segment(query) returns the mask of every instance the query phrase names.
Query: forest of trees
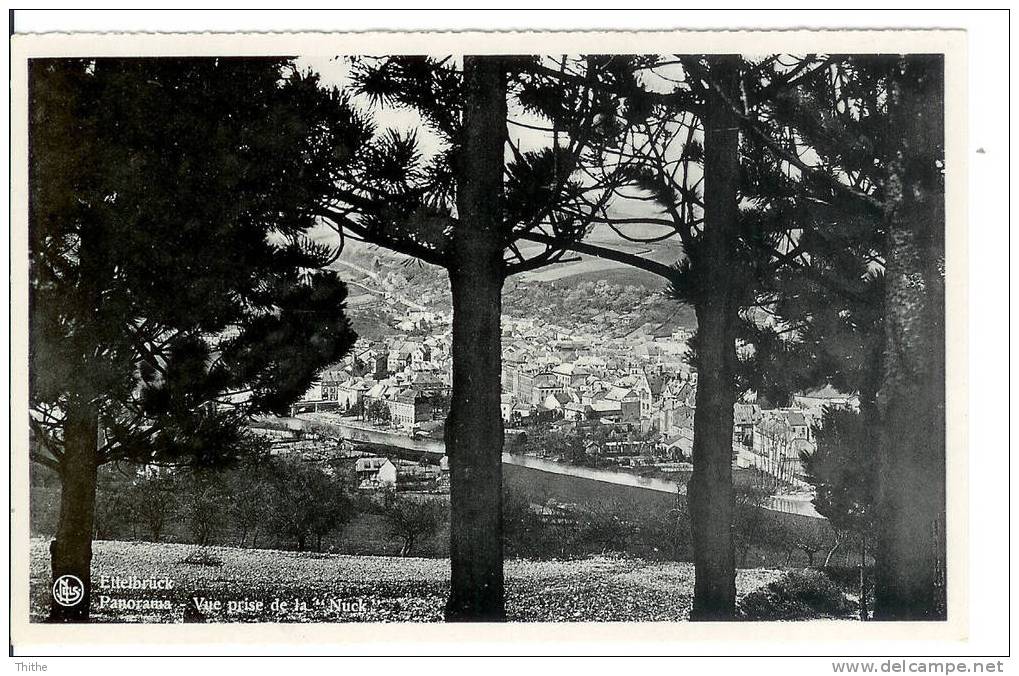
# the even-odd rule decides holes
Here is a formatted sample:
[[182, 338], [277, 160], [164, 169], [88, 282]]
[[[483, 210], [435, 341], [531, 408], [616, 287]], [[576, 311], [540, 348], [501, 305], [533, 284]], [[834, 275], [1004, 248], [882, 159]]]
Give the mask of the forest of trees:
[[[359, 172], [334, 193], [345, 208], [333, 221], [339, 229], [448, 268], [453, 295], [454, 387], [447, 441], [453, 472], [453, 589], [449, 617], [500, 618], [503, 612], [498, 530], [498, 292], [506, 276], [552, 263], [574, 251], [627, 263], [659, 275], [698, 316], [692, 361], [700, 374], [695, 418], [694, 467], [689, 493], [696, 573], [693, 619], [735, 618], [733, 515], [734, 495], [730, 468], [732, 408], [744, 386], [774, 394], [811, 381], [839, 381], [860, 392], [880, 467], [877, 508], [883, 516], [877, 537], [876, 618], [929, 619], [944, 615], [943, 186], [943, 75], [938, 57], [777, 55], [751, 60], [735, 55], [670, 57], [544, 57], [384, 58], [358, 62], [355, 89], [376, 102], [412, 108], [447, 142], [426, 167], [411, 137], [382, 136], [380, 152], [401, 166], [399, 187]], [[592, 224], [608, 224], [623, 238], [650, 244], [672, 236], [683, 242], [684, 257], [674, 266], [583, 239]], [[639, 200], [654, 206], [645, 217], [617, 217], [607, 206], [614, 198]], [[538, 150], [524, 151], [517, 126], [542, 127], [544, 144]], [[927, 436], [912, 434], [902, 412], [918, 406]], [[527, 258], [517, 242], [544, 243], [545, 251]], [[655, 236], [626, 234], [630, 225], [660, 227]], [[737, 340], [753, 347], [750, 359], [737, 356]], [[903, 190], [906, 171], [918, 175], [911, 190]], [[900, 360], [921, 353], [935, 357], [906, 364]], [[811, 368], [789, 368], [802, 358]]]
[[[828, 382], [860, 394], [865, 443], [874, 450], [875, 619], [940, 619], [945, 617], [945, 564], [943, 63], [939, 56], [777, 55], [753, 58], [722, 55], [352, 58], [350, 92], [320, 88], [314, 76], [285, 70], [279, 62], [237, 62], [253, 73], [235, 74], [229, 61], [185, 61], [152, 88], [145, 64], [49, 64], [33, 75], [33, 299], [33, 426], [75, 505], [94, 495], [94, 472], [80, 463], [160, 447], [164, 419], [199, 438], [210, 430], [229, 437], [217, 450], [244, 446], [217, 406], [200, 407], [237, 388], [252, 387], [249, 410], [277, 410], [298, 394], [317, 366], [340, 355], [353, 342], [341, 311], [343, 286], [322, 272], [308, 279], [297, 272], [321, 268], [334, 252], [301, 239], [301, 231], [319, 217], [336, 229], [338, 246], [355, 238], [440, 267], [448, 274], [452, 308], [452, 394], [445, 439], [451, 474], [450, 537], [451, 587], [445, 617], [453, 622], [505, 620], [500, 385], [502, 293], [507, 278], [582, 254], [625, 263], [660, 277], [676, 303], [692, 308], [697, 325], [690, 359], [699, 374], [688, 504], [695, 578], [692, 620], [734, 620], [738, 506], [731, 468], [733, 405], [749, 389], [778, 399], [799, 387]], [[163, 96], [175, 97], [177, 117], [100, 144], [114, 151], [110, 167], [99, 163], [85, 197], [47, 147], [75, 147], [61, 125], [95, 110], [95, 139], [115, 120], [134, 122]], [[163, 166], [154, 182], [168, 194], [131, 191], [142, 171], [117, 172], [171, 138], [204, 138], [204, 111], [238, 107], [236, 137], [220, 125], [220, 145], [172, 144], [180, 165]], [[53, 542], [53, 573], [88, 573], [88, 551], [82, 529], [92, 514], [76, 512]], [[633, 243], [681, 242], [683, 254], [673, 265], [586, 237], [598, 225]], [[221, 185], [194, 188], [195, 211], [175, 203], [174, 220], [158, 209], [198, 176], [190, 152], [210, 166], [229, 166]], [[384, 107], [413, 109], [423, 129], [384, 129]], [[189, 459], [207, 445], [176, 435], [164, 453]], [[153, 281], [195, 290], [174, 300], [153, 294]], [[178, 218], [201, 235], [184, 243], [158, 239], [179, 229]], [[250, 317], [231, 304], [247, 295], [244, 309], [274, 305], [282, 311]], [[216, 352], [222, 368], [203, 374], [198, 357]], [[149, 264], [150, 250], [171, 268], [185, 258], [197, 264], [167, 271]], [[189, 91], [188, 83], [219, 77], [224, 86]], [[90, 104], [90, 96], [131, 102], [123, 107]], [[265, 232], [279, 233], [290, 244], [270, 248]], [[114, 231], [90, 238], [96, 223], [110, 223]], [[91, 363], [93, 354], [115, 355], [112, 365]], [[280, 283], [247, 287], [245, 279], [277, 279]], [[55, 339], [66, 326], [95, 327]], [[288, 359], [265, 359], [273, 349], [289, 350]], [[141, 289], [116, 302], [120, 287]], [[239, 338], [222, 338], [230, 326], [240, 327]], [[74, 382], [83, 364], [94, 377]], [[230, 279], [215, 276], [229, 258]], [[74, 322], [59, 321], [60, 312], [77, 312]], [[95, 448], [100, 426], [109, 440]], [[437, 139], [426, 152], [423, 134]]]

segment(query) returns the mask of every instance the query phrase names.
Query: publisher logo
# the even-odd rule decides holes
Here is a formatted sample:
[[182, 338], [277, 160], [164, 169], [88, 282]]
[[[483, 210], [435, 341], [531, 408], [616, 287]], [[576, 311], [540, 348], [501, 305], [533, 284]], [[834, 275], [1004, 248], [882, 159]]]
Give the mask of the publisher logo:
[[54, 600], [60, 605], [68, 607], [78, 604], [84, 598], [84, 586], [81, 580], [75, 576], [70, 574], [59, 577], [54, 583], [52, 592]]

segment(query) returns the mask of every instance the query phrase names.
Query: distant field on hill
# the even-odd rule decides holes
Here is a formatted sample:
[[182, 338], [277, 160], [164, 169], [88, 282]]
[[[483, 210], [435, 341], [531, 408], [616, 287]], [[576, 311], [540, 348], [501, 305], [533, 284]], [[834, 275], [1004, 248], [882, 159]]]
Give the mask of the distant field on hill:
[[[662, 290], [666, 287], [667, 283], [662, 277], [646, 271], [627, 266], [620, 267], [582, 270], [574, 271], [568, 274], [557, 277], [550, 281], [563, 285], [577, 284], [587, 281], [597, 282], [604, 279], [607, 283], [625, 286], [642, 286], [653, 292]], [[549, 270], [554, 273], [557, 270]]]
[[[520, 275], [522, 279], [530, 281], [552, 281], [576, 277], [594, 281], [604, 278], [615, 283], [625, 283], [616, 279], [632, 279], [626, 283], [654, 287], [661, 286], [663, 282], [658, 276], [619, 262], [599, 258], [585, 254], [580, 256], [582, 260], [578, 262], [558, 264]], [[650, 244], [633, 242], [622, 239], [607, 226], [598, 226], [583, 239], [586, 243], [629, 253], [657, 262], [671, 264], [683, 256], [682, 247], [678, 240], [666, 240]], [[662, 228], [653, 226], [627, 226], [626, 235], [637, 237], [654, 237], [662, 234]], [[543, 248], [539, 245], [524, 244], [519, 249], [527, 256], [535, 255]]]
[[[621, 263], [581, 254], [582, 261], [552, 265], [519, 275], [519, 279], [529, 281], [551, 281], [570, 278], [597, 280], [603, 278], [613, 282], [647, 286], [655, 289], [663, 284], [660, 277]], [[650, 244], [630, 242], [621, 238], [605, 225], [597, 227], [585, 237], [584, 242], [646, 257], [653, 261], [671, 264], [683, 256], [682, 246], [678, 241], [668, 240]], [[378, 246], [347, 240], [341, 259], [367, 266], [376, 258], [384, 262], [387, 269], [407, 272], [407, 256], [389, 251]], [[644, 237], [653, 237], [661, 234], [664, 229], [654, 226], [629, 225], [625, 231], [629, 236]], [[321, 230], [312, 234], [312, 238], [321, 243], [335, 246], [338, 240], [335, 234], [328, 230]], [[523, 242], [517, 247], [527, 258], [545, 250], [542, 245]], [[335, 268], [344, 274], [351, 274], [350, 269], [342, 265]], [[430, 270], [434, 267], [425, 265], [424, 269]], [[569, 253], [570, 258], [577, 257]]]

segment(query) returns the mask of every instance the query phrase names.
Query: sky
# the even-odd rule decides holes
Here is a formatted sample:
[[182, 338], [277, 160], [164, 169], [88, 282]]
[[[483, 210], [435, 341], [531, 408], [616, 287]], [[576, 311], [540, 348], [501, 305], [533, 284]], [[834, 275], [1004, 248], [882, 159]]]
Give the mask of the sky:
[[[427, 158], [439, 150], [442, 142], [413, 109], [372, 103], [365, 96], [354, 96], [352, 102], [366, 112], [370, 112], [375, 120], [377, 133], [381, 134], [390, 129], [402, 131], [416, 130], [421, 152]], [[350, 59], [342, 56], [330, 57], [298, 57], [296, 62], [299, 68], [312, 70], [318, 73], [323, 85], [346, 89], [352, 85]], [[524, 152], [551, 145], [553, 134], [511, 124], [507, 126], [510, 139]], [[645, 86], [654, 91], [663, 92], [671, 91], [682, 77], [680, 65], [670, 65], [643, 77]], [[659, 216], [659, 210], [643, 201], [616, 199], [609, 211], [629, 217]], [[631, 251], [634, 245], [615, 234], [606, 226], [598, 226], [586, 240]], [[668, 241], [662, 244], [642, 245], [641, 250], [646, 251], [650, 246], [659, 249], [652, 257], [673, 260], [680, 255], [676, 243]], [[511, 102], [509, 111], [510, 119], [534, 126], [545, 126], [547, 122], [523, 111]], [[661, 226], [647, 225], [626, 225], [624, 230], [631, 236], [656, 236], [666, 232]], [[322, 241], [335, 242], [337, 236], [324, 226], [312, 235]], [[521, 249], [527, 256], [543, 249], [542, 244], [522, 243]], [[695, 168], [691, 180], [697, 180], [699, 169]], [[682, 145], [677, 143], [670, 152], [676, 152]]]
[[[381, 105], [372, 105], [364, 96], [357, 96], [352, 100], [364, 110], [372, 110], [380, 134], [390, 129], [400, 130], [417, 129], [422, 152], [427, 157], [435, 153], [440, 146], [441, 141], [423, 122], [422, 118], [413, 109]], [[343, 56], [331, 57], [298, 57], [297, 64], [301, 69], [308, 68], [318, 73], [323, 84], [344, 89], [351, 86], [351, 72], [349, 59]], [[512, 139], [525, 151], [551, 144], [551, 134], [513, 126], [509, 131]], [[519, 109], [511, 110], [511, 118], [534, 125], [541, 125], [541, 120], [524, 114]]]

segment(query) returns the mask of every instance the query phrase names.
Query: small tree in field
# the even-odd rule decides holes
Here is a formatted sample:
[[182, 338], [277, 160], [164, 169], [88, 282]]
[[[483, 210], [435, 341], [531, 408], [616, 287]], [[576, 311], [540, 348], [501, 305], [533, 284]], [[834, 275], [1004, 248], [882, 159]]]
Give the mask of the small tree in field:
[[767, 515], [762, 519], [759, 537], [760, 542], [779, 550], [786, 555], [785, 565], [790, 565], [795, 552], [800, 551], [807, 557], [808, 567], [814, 567], [817, 562], [817, 554], [823, 551], [829, 551], [835, 542], [835, 535], [829, 523], [823, 519], [794, 516], [775, 512]]
[[374, 400], [366, 407], [366, 415], [369, 421], [379, 424], [385, 424], [391, 421], [391, 412], [387, 404], [381, 400]]
[[272, 487], [270, 482], [271, 476], [264, 464], [250, 461], [227, 476], [230, 498], [228, 513], [233, 526], [239, 533], [239, 546], [257, 547], [259, 534], [267, 529], [272, 501]]
[[193, 543], [202, 547], [212, 544], [220, 530], [225, 524], [224, 506], [229, 502], [222, 475], [215, 471], [204, 469], [189, 472], [181, 483], [181, 517]]
[[280, 461], [273, 464], [271, 471], [272, 492], [269, 515], [270, 522], [276, 533], [293, 541], [299, 551], [306, 551], [313, 538], [316, 551], [320, 551], [323, 537], [338, 528], [353, 516], [353, 502], [345, 493], [342, 486], [321, 469], [298, 461]]
[[382, 513], [390, 527], [392, 536], [400, 538], [403, 543], [400, 552], [400, 556], [409, 556], [418, 542], [434, 535], [445, 520], [447, 511], [446, 506], [437, 500], [427, 499], [418, 500], [398, 495], [394, 492], [388, 492], [383, 498]]
[[322, 551], [322, 539], [340, 528], [354, 516], [354, 502], [348, 495], [341, 490], [338, 482], [330, 481], [328, 491], [320, 495], [317, 509], [309, 523], [309, 532], [315, 539], [315, 551]]
[[735, 543], [740, 553], [740, 565], [745, 567], [751, 546], [762, 543], [764, 538], [766, 522], [769, 517], [765, 513], [764, 508], [769, 498], [775, 494], [774, 482], [762, 478], [757, 480], [736, 485], [734, 489], [733, 531]]
[[832, 533], [830, 527], [825, 523], [818, 520], [797, 530], [796, 539], [796, 545], [808, 558], [808, 565], [812, 568], [815, 564], [815, 557], [817, 553], [823, 550], [832, 537]]
[[166, 526], [174, 511], [178, 498], [174, 491], [174, 486], [172, 480], [166, 477], [155, 477], [139, 480], [133, 485], [130, 492], [131, 510], [137, 521], [147, 529], [154, 542], [160, 542]]

